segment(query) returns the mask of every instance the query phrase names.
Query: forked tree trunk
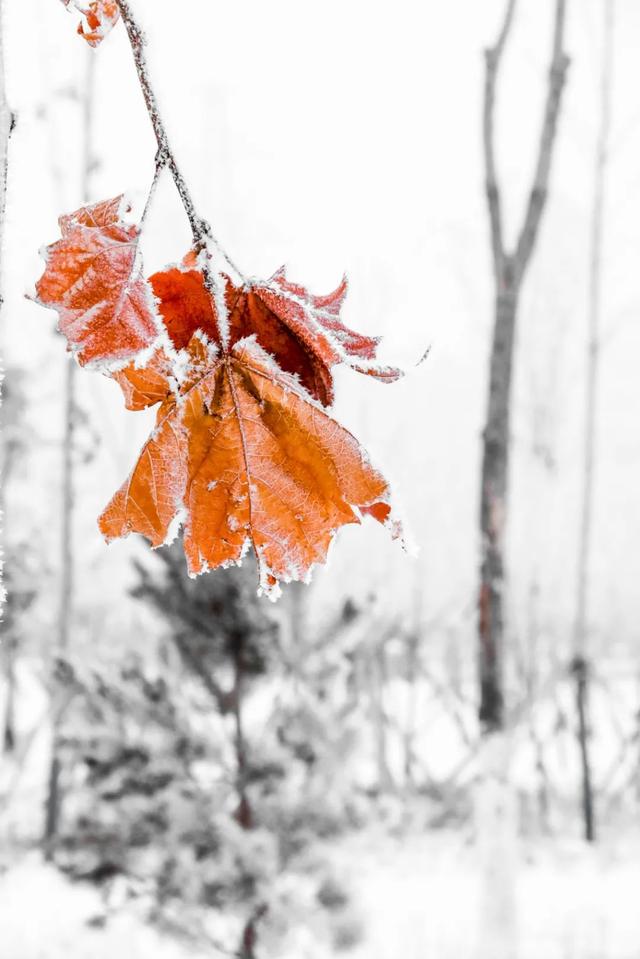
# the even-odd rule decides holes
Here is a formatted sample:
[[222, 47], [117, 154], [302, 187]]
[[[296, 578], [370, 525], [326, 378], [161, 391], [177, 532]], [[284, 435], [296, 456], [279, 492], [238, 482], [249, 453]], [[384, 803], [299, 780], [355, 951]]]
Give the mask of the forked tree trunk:
[[615, 0], [603, 0], [604, 14], [604, 44], [600, 86], [600, 114], [595, 163], [593, 204], [591, 226], [586, 403], [584, 431], [584, 485], [579, 537], [577, 594], [572, 671], [575, 679], [578, 726], [578, 740], [582, 778], [582, 809], [585, 840], [595, 841], [596, 826], [589, 743], [590, 730], [589, 709], [590, 654], [588, 641], [589, 613], [589, 570], [593, 522], [594, 472], [596, 445], [596, 418], [598, 391], [600, 348], [602, 259], [605, 181], [611, 114], [614, 14]]
[[479, 718], [483, 737], [483, 776], [476, 795], [476, 823], [482, 866], [482, 893], [476, 951], [477, 959], [515, 959], [517, 952], [517, 929], [515, 884], [516, 800], [510, 779], [511, 739], [506, 718], [504, 684], [505, 608], [506, 580], [505, 557], [505, 535], [508, 513], [508, 487], [510, 451], [510, 414], [518, 308], [522, 286], [535, 247], [546, 202], [552, 154], [556, 138], [557, 122], [568, 63], [563, 47], [566, 0], [555, 0], [551, 64], [535, 170], [525, 214], [514, 249], [507, 249], [504, 242], [501, 191], [497, 175], [494, 138], [496, 89], [504, 50], [512, 28], [517, 0], [507, 0], [503, 22], [495, 45], [486, 51], [483, 123], [483, 137], [487, 196], [495, 288], [493, 340], [491, 347], [486, 422], [483, 437], [479, 516], [481, 555], [478, 603]]
[[504, 728], [503, 660], [505, 579], [504, 536], [506, 526], [510, 439], [509, 433], [512, 378], [517, 317], [520, 293], [536, 242], [547, 196], [550, 169], [562, 93], [569, 61], [563, 49], [566, 0], [556, 0], [550, 73], [536, 167], [525, 217], [514, 250], [506, 251], [503, 235], [501, 197], [495, 161], [494, 128], [496, 86], [503, 53], [513, 22], [516, 0], [508, 0], [503, 26], [495, 46], [486, 51], [486, 72], [483, 125], [486, 184], [495, 285], [494, 333], [491, 351], [486, 425], [484, 431], [480, 499], [481, 565], [479, 599], [480, 720], [486, 733]]

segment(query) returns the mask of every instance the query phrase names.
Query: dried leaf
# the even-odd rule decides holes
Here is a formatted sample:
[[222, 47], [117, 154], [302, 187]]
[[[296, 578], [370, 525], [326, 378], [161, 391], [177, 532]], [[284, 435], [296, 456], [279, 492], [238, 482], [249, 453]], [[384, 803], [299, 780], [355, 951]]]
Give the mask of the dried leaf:
[[206, 287], [200, 270], [187, 268], [195, 262], [193, 256], [188, 256], [182, 268], [174, 267], [153, 275], [150, 279], [164, 322], [176, 348], [183, 348], [198, 328], [215, 342], [230, 347], [242, 339], [255, 334], [260, 345], [273, 356], [284, 371], [296, 375], [311, 395], [327, 406], [333, 402], [333, 379], [330, 368], [344, 362], [359, 371], [388, 382], [395, 380], [401, 375], [399, 370], [383, 366], [375, 360], [379, 340], [356, 333], [342, 324], [339, 317], [347, 290], [346, 279], [328, 296], [313, 296], [304, 287], [287, 282], [284, 269], [276, 272], [268, 282], [255, 281], [238, 288], [225, 276], [225, 298], [228, 315], [221, 330], [214, 301]]
[[118, 5], [114, 0], [93, 0], [86, 7], [81, 0], [61, 0], [68, 9], [71, 5], [82, 14], [85, 20], [78, 25], [77, 31], [87, 42], [91, 47], [97, 47], [118, 21], [120, 13]]
[[135, 531], [144, 534], [155, 548], [172, 539], [180, 522], [184, 524], [184, 546], [190, 574], [240, 561], [249, 546], [253, 547], [259, 562], [261, 590], [275, 598], [279, 581], [306, 580], [315, 564], [324, 562], [333, 534], [343, 525], [360, 522], [366, 512], [399, 534], [399, 527], [391, 522], [388, 484], [372, 466], [357, 441], [311, 398], [294, 377], [282, 371], [253, 338], [237, 341], [229, 352], [222, 351], [199, 332], [188, 342], [189, 363], [177, 393], [172, 391], [168, 358], [156, 354], [152, 371], [130, 369], [118, 375], [132, 386], [132, 408], [140, 408], [159, 388], [161, 377], [165, 377], [165, 394], [155, 428], [130, 476], [102, 514], [99, 526], [108, 540]]
[[158, 321], [152, 291], [142, 275], [138, 247], [139, 229], [121, 221], [122, 196], [80, 209], [73, 214], [62, 216], [59, 221], [62, 238], [45, 249], [46, 268], [36, 287], [37, 299], [42, 305], [56, 309], [59, 315], [58, 325], [81, 364], [100, 362], [106, 366], [120, 364], [151, 345], [158, 337]]

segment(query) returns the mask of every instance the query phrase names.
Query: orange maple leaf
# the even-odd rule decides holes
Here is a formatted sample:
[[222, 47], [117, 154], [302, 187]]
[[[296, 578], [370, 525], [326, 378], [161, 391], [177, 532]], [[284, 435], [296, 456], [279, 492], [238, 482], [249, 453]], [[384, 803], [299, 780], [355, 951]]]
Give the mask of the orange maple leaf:
[[122, 196], [80, 209], [59, 219], [62, 238], [45, 249], [46, 267], [36, 286], [36, 300], [44, 306], [56, 309], [59, 315], [58, 326], [82, 364], [101, 362], [107, 364], [122, 363], [152, 344], [158, 338], [159, 326], [153, 294], [142, 274], [138, 247], [139, 229], [121, 221]]
[[361, 335], [347, 328], [340, 320], [340, 312], [347, 290], [346, 278], [335, 291], [325, 296], [314, 296], [303, 287], [289, 282], [282, 267], [267, 282], [253, 280], [241, 287], [235, 286], [227, 276], [220, 279], [225, 285], [226, 316], [221, 325], [214, 299], [206, 289], [202, 272], [195, 268], [195, 256], [189, 253], [181, 267], [170, 268], [153, 275], [150, 279], [165, 325], [176, 348], [183, 348], [197, 329], [203, 330], [212, 341], [232, 347], [234, 343], [255, 334], [260, 345], [273, 356], [284, 371], [298, 376], [302, 385], [327, 407], [333, 402], [333, 379], [330, 368], [339, 363], [346, 363], [356, 370], [389, 382], [401, 376], [400, 370], [381, 365], [375, 358], [379, 339]]
[[107, 540], [135, 531], [144, 534], [155, 548], [171, 540], [179, 525], [184, 523], [184, 547], [190, 574], [238, 562], [252, 545], [259, 565], [261, 591], [275, 599], [279, 581], [308, 580], [313, 565], [324, 562], [334, 533], [343, 525], [361, 522], [362, 514], [369, 514], [399, 535], [399, 525], [391, 520], [390, 490], [382, 475], [373, 468], [359, 443], [313, 399], [294, 376], [282, 371], [252, 336], [222, 350], [198, 330], [187, 345], [188, 363], [178, 386], [168, 356], [159, 350], [147, 368], [137, 370], [133, 365], [114, 375], [124, 389], [128, 407], [135, 409], [161, 402], [155, 427], [132, 472], [100, 517], [99, 525]]
[[86, 30], [83, 22], [78, 25], [77, 31], [87, 42], [91, 47], [97, 47], [116, 24], [120, 15], [118, 4], [113, 0], [93, 0], [86, 6], [79, 0], [61, 0], [67, 8], [72, 5], [82, 14], [86, 22]]

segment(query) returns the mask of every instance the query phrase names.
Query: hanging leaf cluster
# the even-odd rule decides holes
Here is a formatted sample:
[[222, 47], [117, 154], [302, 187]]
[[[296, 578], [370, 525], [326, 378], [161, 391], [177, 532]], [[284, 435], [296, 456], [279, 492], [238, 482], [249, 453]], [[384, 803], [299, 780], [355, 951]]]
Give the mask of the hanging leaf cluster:
[[[347, 289], [346, 279], [329, 295], [317, 296], [288, 279], [283, 268], [266, 281], [243, 278], [229, 262], [221, 266], [206, 224], [194, 231], [194, 244], [181, 263], [145, 277], [140, 248], [141, 229], [124, 221], [128, 209], [121, 196], [85, 207], [59, 219], [61, 238], [45, 249], [46, 267], [36, 286], [37, 302], [58, 312], [58, 326], [80, 364], [112, 377], [119, 384], [130, 411], [157, 406], [156, 424], [130, 474], [99, 517], [100, 528], [107, 540], [141, 532], [155, 548], [172, 541], [182, 527], [184, 548], [190, 575], [240, 562], [250, 547], [256, 553], [261, 591], [275, 599], [279, 581], [308, 580], [314, 565], [324, 562], [335, 531], [370, 516], [400, 536], [399, 526], [392, 515], [389, 485], [356, 440], [329, 412], [334, 398], [333, 368], [340, 363], [388, 383], [401, 373], [376, 361], [377, 339], [350, 331], [339, 318]], [[115, 23], [124, 4], [103, 1], [81, 8], [88, 28], [79, 30], [88, 42], [95, 46]], [[167, 165], [179, 185], [167, 144], [162, 142], [156, 173]], [[129, 31], [139, 67], [138, 33]]]

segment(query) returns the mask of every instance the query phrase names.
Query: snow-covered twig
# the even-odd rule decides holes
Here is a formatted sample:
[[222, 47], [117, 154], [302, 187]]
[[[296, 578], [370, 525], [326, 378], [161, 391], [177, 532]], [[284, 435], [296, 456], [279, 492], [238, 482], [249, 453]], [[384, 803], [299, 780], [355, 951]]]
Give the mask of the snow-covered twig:
[[196, 249], [205, 249], [209, 243], [213, 244], [228, 264], [238, 276], [242, 278], [242, 273], [214, 236], [208, 221], [199, 215], [190, 189], [180, 169], [169, 141], [168, 135], [150, 79], [145, 53], [145, 37], [135, 18], [128, 0], [117, 0], [120, 13], [128, 35], [139, 82], [158, 148], [156, 156], [156, 175], [165, 167], [169, 170], [188, 219]]

